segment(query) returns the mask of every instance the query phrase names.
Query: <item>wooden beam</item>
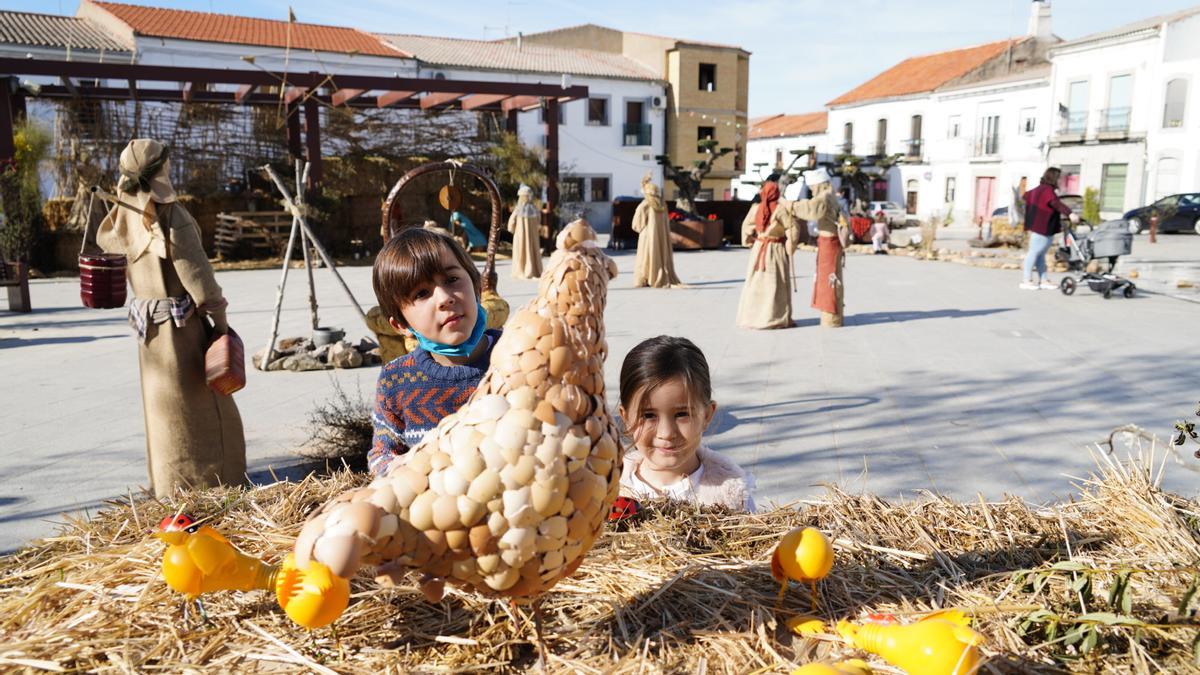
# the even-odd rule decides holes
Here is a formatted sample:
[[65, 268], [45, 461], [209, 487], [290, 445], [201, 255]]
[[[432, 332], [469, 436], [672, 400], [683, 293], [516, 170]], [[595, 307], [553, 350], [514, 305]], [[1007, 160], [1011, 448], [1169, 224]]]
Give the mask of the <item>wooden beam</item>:
[[252, 84], [239, 86], [235, 94], [234, 99], [236, 103], [241, 104], [245, 101], [246, 97], [252, 93], [256, 89], [258, 85]]
[[510, 96], [503, 94], [479, 94], [464, 97], [461, 102], [461, 108], [465, 111], [475, 110], [475, 109], [492, 105], [510, 98]]
[[15, 79], [8, 77], [0, 77], [0, 167], [7, 168], [9, 163], [15, 159], [15, 144], [13, 132], [13, 119], [11, 103], [13, 97], [12, 90]]
[[364, 94], [368, 90], [364, 89], [352, 89], [342, 88], [332, 93], [332, 105], [336, 107], [345, 105]]
[[513, 96], [501, 102], [501, 107], [502, 111], [507, 112], [514, 110], [524, 111], [540, 107], [541, 103], [541, 99], [536, 96]]
[[545, 113], [547, 136], [545, 164], [546, 164], [547, 202], [549, 220], [550, 240], [543, 246], [548, 256], [552, 251], [558, 231], [559, 223], [556, 213], [559, 203], [560, 194], [558, 182], [559, 178], [559, 101], [555, 98], [549, 98], [546, 102], [546, 108]]
[[286, 119], [287, 139], [289, 153], [293, 161], [297, 160], [302, 158], [302, 143], [300, 123], [300, 107], [294, 104], [288, 104], [285, 109], [287, 115]]
[[415, 91], [388, 91], [377, 98], [376, 103], [377, 107], [382, 108], [388, 107], [411, 98], [418, 92]]
[[291, 87], [284, 93], [284, 102], [290, 104], [295, 102], [306, 94], [309, 90], [305, 87]]
[[137, 86], [137, 80], [130, 77], [127, 81], [131, 99], [136, 101], [138, 99]]
[[462, 93], [448, 92], [441, 92], [439, 93], [428, 93], [420, 99], [420, 106], [422, 110], [426, 110], [446, 105], [455, 101], [462, 97]]
[[182, 88], [182, 97], [184, 102], [191, 102], [194, 85], [194, 83], [190, 82], [185, 82]]
[[309, 167], [309, 195], [318, 195], [323, 177], [323, 164], [321, 154], [320, 125], [320, 114], [317, 100], [311, 97], [305, 100], [304, 105], [306, 152]]

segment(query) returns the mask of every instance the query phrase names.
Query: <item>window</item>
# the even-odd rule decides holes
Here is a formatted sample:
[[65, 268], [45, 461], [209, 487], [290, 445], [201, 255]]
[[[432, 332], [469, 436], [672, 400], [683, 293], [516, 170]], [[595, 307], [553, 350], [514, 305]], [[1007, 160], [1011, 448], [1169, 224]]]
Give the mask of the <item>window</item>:
[[1036, 108], [1026, 108], [1021, 110], [1020, 115], [1020, 119], [1019, 134], [1027, 136], [1034, 135], [1037, 130], [1037, 121]]
[[605, 126], [609, 125], [608, 98], [587, 98], [587, 125], [594, 125]]
[[912, 115], [910, 122], [910, 139], [908, 145], [908, 157], [920, 157], [922, 153], [923, 119], [921, 115]]
[[715, 127], [707, 126], [701, 126], [697, 128], [697, 151], [701, 153], [706, 152], [705, 148], [704, 141], [715, 139]]
[[980, 125], [980, 133], [976, 143], [976, 152], [977, 156], [988, 156], [997, 154], [999, 149], [999, 139], [1000, 117], [995, 115], [982, 117]]
[[1069, 134], [1083, 134], [1087, 128], [1087, 111], [1089, 90], [1088, 81], [1081, 81], [1071, 82], [1068, 87], [1067, 104], [1064, 119], [1063, 132]]
[[1130, 121], [1132, 85], [1132, 75], [1125, 74], [1111, 77], [1109, 83], [1108, 102], [1101, 121], [1103, 131], [1124, 131], [1129, 129]]
[[[566, 123], [565, 108], [565, 104], [560, 102], [558, 106], [558, 124], [562, 125]], [[546, 114], [547, 106], [543, 105], [539, 110], [539, 122], [543, 124], [547, 123], [547, 118]]]
[[875, 154], [880, 155], [886, 155], [887, 137], [887, 119], [879, 119], [877, 122], [877, 136], [875, 150]]
[[1187, 81], [1181, 77], [1168, 81], [1166, 89], [1163, 122], [1163, 128], [1177, 128], [1183, 126], [1187, 92]]
[[952, 115], [948, 121], [948, 131], [947, 138], [957, 138], [961, 137], [961, 126], [962, 128], [961, 116], [957, 115]]
[[712, 92], [716, 90], [717, 79], [716, 81], [717, 69], [716, 64], [706, 63], [699, 63], [699, 90]]
[[777, 170], [783, 170], [783, 148], [776, 148], [775, 153], [775, 157], [774, 168]]
[[580, 177], [566, 177], [561, 180], [559, 185], [560, 189], [560, 200], [563, 202], [579, 202], [583, 201], [584, 185], [584, 179]]
[[608, 177], [592, 177], [590, 180], [590, 197], [589, 201], [594, 202], [607, 202], [610, 198], [610, 181]]
[[1125, 189], [1128, 164], [1103, 164], [1100, 194], [1100, 208], [1104, 211], [1124, 211], [1124, 206]]
[[844, 136], [843, 151], [848, 154], [853, 151], [853, 122], [846, 122], [844, 125]]
[[950, 176], [946, 178], [944, 202], [951, 203], [955, 202], [956, 192], [956, 177]]
[[1061, 174], [1059, 184], [1059, 192], [1062, 194], [1080, 194], [1080, 178], [1081, 166], [1077, 164], [1069, 165], [1061, 165]]

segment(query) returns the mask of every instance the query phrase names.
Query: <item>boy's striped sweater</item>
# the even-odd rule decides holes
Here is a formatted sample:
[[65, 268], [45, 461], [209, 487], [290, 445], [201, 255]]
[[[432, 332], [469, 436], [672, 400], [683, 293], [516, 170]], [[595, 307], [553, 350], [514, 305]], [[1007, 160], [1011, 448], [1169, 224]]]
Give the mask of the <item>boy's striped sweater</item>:
[[375, 475], [383, 475], [393, 459], [421, 441], [427, 431], [434, 428], [445, 417], [459, 409], [475, 390], [489, 366], [491, 353], [501, 331], [492, 329], [485, 332], [487, 347], [483, 355], [471, 363], [458, 366], [439, 365], [426, 350], [419, 348], [384, 365], [378, 378], [372, 422], [374, 429], [372, 446], [367, 455], [368, 466]]

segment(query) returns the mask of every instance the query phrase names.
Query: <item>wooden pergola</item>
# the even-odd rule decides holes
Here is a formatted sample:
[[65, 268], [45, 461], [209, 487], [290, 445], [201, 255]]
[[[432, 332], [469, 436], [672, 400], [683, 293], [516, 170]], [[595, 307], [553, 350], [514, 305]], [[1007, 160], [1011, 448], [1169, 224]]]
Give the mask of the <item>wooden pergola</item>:
[[[310, 188], [318, 188], [322, 177], [320, 119], [319, 106], [429, 110], [448, 109], [506, 114], [508, 131], [516, 132], [518, 112], [545, 106], [547, 199], [551, 215], [558, 205], [558, 108], [564, 102], [588, 97], [588, 87], [551, 84], [330, 74], [317, 72], [287, 73], [267, 71], [0, 58], [0, 165], [10, 162], [14, 157], [13, 120], [24, 115], [26, 96], [48, 99], [179, 102], [239, 105], [280, 105], [281, 99], [286, 108], [288, 152], [311, 163]], [[22, 77], [56, 77], [60, 84], [28, 88], [17, 86]], [[125, 80], [127, 87], [83, 87], [81, 80]], [[214, 91], [218, 85], [237, 86], [236, 91]], [[301, 141], [300, 114], [304, 115], [304, 133]], [[270, 86], [280, 88], [273, 92], [263, 91]]]

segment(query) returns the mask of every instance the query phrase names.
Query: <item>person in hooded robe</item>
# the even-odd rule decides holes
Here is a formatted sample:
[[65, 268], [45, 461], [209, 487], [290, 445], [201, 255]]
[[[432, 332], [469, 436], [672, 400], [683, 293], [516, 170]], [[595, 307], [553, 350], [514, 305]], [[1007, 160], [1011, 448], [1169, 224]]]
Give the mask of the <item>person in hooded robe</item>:
[[802, 237], [799, 221], [793, 217], [787, 202], [781, 200], [778, 184], [768, 179], [760, 189], [758, 203], [753, 206], [743, 222], [742, 239], [745, 245], [752, 245], [750, 258], [736, 314], [736, 322], [739, 327], [753, 329], [789, 328], [793, 325], [792, 312], [792, 272], [791, 257]]
[[533, 201], [533, 190], [528, 186], [522, 184], [518, 191], [518, 200], [508, 220], [507, 227], [513, 238], [512, 249], [512, 277], [519, 279], [539, 279], [542, 273], [542, 267], [539, 232], [540, 214]]
[[817, 222], [817, 248], [816, 273], [813, 284], [812, 307], [821, 311], [820, 325], [827, 327], [839, 327], [843, 325], [844, 309], [843, 261], [844, 251], [838, 221], [841, 210], [837, 196], [833, 192], [828, 171], [822, 167], [804, 173], [805, 182], [813, 195], [808, 199], [791, 202], [790, 209], [795, 218]]
[[647, 175], [642, 182], [643, 199], [636, 208], [632, 222], [632, 228], [638, 237], [633, 286], [638, 287], [646, 286], [658, 288], [663, 288], [683, 285], [676, 274], [674, 266], [667, 211], [661, 197], [659, 188]]
[[202, 245], [200, 229], [190, 214], [178, 203], [168, 176], [167, 148], [154, 140], [135, 139], [120, 153], [118, 197], [141, 212], [114, 204], [97, 230], [96, 243], [104, 252], [124, 254], [127, 260], [127, 278], [133, 294], [128, 311], [129, 322], [137, 337], [149, 476], [153, 491], [161, 499], [172, 495], [178, 490], [245, 483], [246, 457], [242, 422], [233, 397], [212, 391], [206, 383], [205, 353], [213, 335], [227, 333], [226, 301]]

